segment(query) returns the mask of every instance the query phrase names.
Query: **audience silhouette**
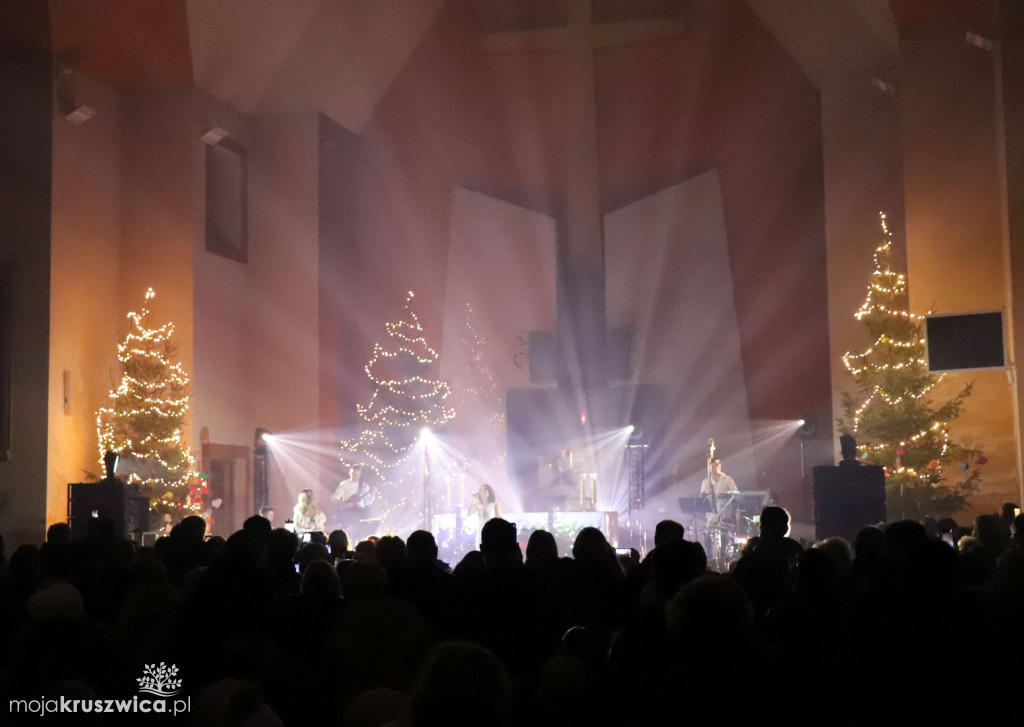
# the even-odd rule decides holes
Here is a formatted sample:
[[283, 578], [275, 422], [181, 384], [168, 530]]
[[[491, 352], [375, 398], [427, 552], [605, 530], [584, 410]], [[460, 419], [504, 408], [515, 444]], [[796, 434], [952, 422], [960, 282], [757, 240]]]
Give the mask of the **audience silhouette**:
[[117, 535], [111, 522], [99, 517], [82, 536], [59, 524], [50, 527], [41, 546], [21, 545], [7, 558], [0, 538], [0, 694], [5, 701], [50, 695], [87, 699], [132, 696], [146, 664], [176, 664], [188, 691], [196, 724], [488, 725], [715, 724], [775, 712], [790, 724], [864, 725], [1013, 718], [1010, 695], [1021, 672], [1012, 636], [1024, 629], [1024, 540], [1021, 516], [979, 516], [969, 537], [951, 523], [895, 522], [861, 530], [853, 545], [837, 537], [804, 546], [788, 537], [789, 514], [772, 506], [761, 513], [759, 536], [751, 539], [731, 573], [710, 573], [705, 550], [671, 519], [657, 524], [653, 548], [642, 561], [621, 561], [601, 530], [584, 527], [573, 541], [571, 557], [560, 557], [553, 533], [532, 531], [523, 556], [515, 524], [497, 517], [483, 524], [478, 551], [468, 552], [453, 570], [439, 559], [437, 540], [427, 531], [373, 538], [351, 546], [344, 530], [302, 545], [295, 534], [255, 515], [229, 537], [204, 539], [205, 521], [187, 516], [152, 547], [138, 547]]

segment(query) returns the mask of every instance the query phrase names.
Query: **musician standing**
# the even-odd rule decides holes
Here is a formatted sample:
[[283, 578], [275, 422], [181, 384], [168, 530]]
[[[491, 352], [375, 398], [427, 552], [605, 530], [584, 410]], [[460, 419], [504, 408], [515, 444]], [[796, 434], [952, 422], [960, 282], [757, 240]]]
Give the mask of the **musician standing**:
[[737, 486], [732, 477], [723, 472], [721, 460], [714, 456], [709, 462], [709, 476], [703, 479], [700, 488], [700, 496], [709, 498], [714, 508], [715, 513], [720, 513], [727, 503], [729, 498], [729, 494], [738, 490]]
[[361, 468], [358, 466], [352, 466], [349, 470], [349, 478], [340, 482], [332, 496], [332, 501], [343, 503], [343, 506], [351, 507], [355, 507], [355, 501], [360, 491], [361, 479]]
[[373, 500], [373, 492], [367, 483], [363, 481], [361, 467], [355, 465], [350, 468], [348, 478], [340, 482], [332, 496], [332, 500], [336, 503], [336, 516], [338, 523], [353, 538], [358, 537], [357, 530], [367, 515], [367, 511]]

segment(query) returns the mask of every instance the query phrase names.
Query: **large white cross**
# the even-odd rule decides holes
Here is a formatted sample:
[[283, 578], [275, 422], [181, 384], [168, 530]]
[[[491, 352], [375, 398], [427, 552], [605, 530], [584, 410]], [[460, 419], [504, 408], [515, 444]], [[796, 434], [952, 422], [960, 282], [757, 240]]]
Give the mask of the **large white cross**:
[[509, 53], [532, 52], [560, 52], [565, 54], [568, 67], [567, 101], [569, 138], [564, 140], [567, 150], [566, 228], [565, 255], [568, 262], [603, 270], [603, 231], [599, 190], [594, 53], [596, 49], [680, 35], [684, 29], [682, 19], [674, 19], [598, 24], [592, 22], [591, 0], [568, 0], [568, 24], [561, 27], [488, 34], [480, 40], [485, 51]]

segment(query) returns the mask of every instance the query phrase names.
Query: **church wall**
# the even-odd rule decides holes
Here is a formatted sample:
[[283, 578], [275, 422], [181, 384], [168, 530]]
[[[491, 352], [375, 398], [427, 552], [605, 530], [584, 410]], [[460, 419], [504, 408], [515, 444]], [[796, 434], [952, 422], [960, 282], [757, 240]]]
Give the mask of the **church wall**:
[[[872, 344], [864, 325], [852, 317], [864, 300], [873, 269], [873, 251], [883, 241], [878, 212], [884, 211], [894, 239], [894, 255], [905, 264], [905, 248], [899, 108], [898, 99], [873, 85], [872, 79], [893, 82], [889, 69], [862, 67], [843, 71], [825, 80], [822, 87], [822, 125], [824, 141], [825, 201], [828, 253], [827, 257], [830, 334], [830, 357], [833, 386], [833, 409], [837, 417], [843, 417], [842, 393], [859, 394], [842, 361], [843, 353], [863, 351]], [[837, 427], [833, 433], [834, 461], [838, 461], [838, 437], [845, 432]], [[822, 422], [831, 431], [833, 422]]]
[[[688, 4], [687, 30], [682, 38], [641, 43], [597, 54], [599, 152], [604, 213], [715, 167], [721, 172], [726, 227], [740, 323], [743, 361], [753, 419], [795, 419], [814, 411], [826, 451], [831, 413], [825, 260], [820, 105], [816, 90], [741, 2]], [[462, 187], [553, 216], [562, 214], [564, 114], [562, 89], [565, 67], [554, 54], [486, 54], [479, 50], [480, 27], [465, 6], [452, 2], [445, 7], [384, 98], [347, 159], [348, 174], [359, 186], [350, 199], [355, 250], [361, 259], [359, 293], [366, 311], [359, 334], [343, 346], [346, 365], [358, 372], [406, 289], [416, 289], [424, 325], [439, 336], [452, 189]], [[791, 463], [769, 463], [758, 483], [742, 483], [746, 489], [770, 486], [802, 517], [809, 509], [803, 482], [779, 481]], [[369, 391], [354, 379], [339, 408], [349, 412]], [[696, 488], [698, 483], [660, 482], [661, 486]], [[342, 267], [349, 258], [338, 256], [329, 264]], [[790, 460], [798, 457], [794, 440]]]
[[[998, 4], [1000, 16], [1000, 42], [997, 46], [1000, 57], [1001, 127], [1004, 139], [1000, 152], [1005, 160], [1006, 185], [1004, 190], [1007, 207], [1006, 229], [1008, 236], [1007, 264], [1011, 278], [1012, 292], [1011, 303], [1014, 323], [1011, 333], [1011, 363], [1017, 382], [1021, 381], [1021, 364], [1016, 352], [1024, 352], [1024, 312], [1024, 258], [1024, 56], [1018, 51], [1024, 44], [1024, 7], [1012, 0], [1002, 0]], [[1021, 454], [1020, 435], [1024, 410], [1024, 389], [1018, 384], [1016, 393], [1017, 401], [1017, 453]], [[1024, 494], [1018, 494], [1017, 502], [1024, 501]], [[1024, 486], [1019, 480], [1018, 487]]]
[[319, 283], [321, 372], [319, 412], [323, 429], [334, 430], [340, 425], [344, 431], [358, 425], [353, 392], [362, 390], [366, 376], [362, 369], [371, 350], [358, 347], [370, 337], [369, 326], [364, 336], [365, 321], [375, 319], [375, 312], [361, 290], [361, 281], [368, 264], [360, 247], [359, 223], [360, 219], [358, 165], [359, 137], [322, 114], [319, 165]]
[[[103, 477], [97, 446], [96, 411], [107, 403], [107, 392], [120, 378], [116, 352], [125, 323], [119, 295], [121, 224], [121, 105], [118, 93], [85, 75], [74, 73], [70, 80], [75, 102], [87, 105], [98, 113], [83, 125], [71, 124], [56, 107], [53, 122], [53, 187], [49, 386], [49, 423], [47, 489], [47, 523], [59, 522], [67, 518], [67, 483], [88, 480], [87, 474]], [[65, 393], [65, 372], [69, 389]]]
[[[257, 297], [249, 264], [241, 262], [207, 251], [205, 228], [205, 187], [206, 145], [200, 141], [197, 159], [199, 184], [199, 228], [194, 240], [195, 369], [193, 373], [193, 392], [195, 431], [206, 429], [211, 443], [251, 446], [255, 427], [249, 363], [250, 331], [257, 321], [253, 319], [258, 310], [252, 306]], [[252, 120], [202, 92], [197, 92], [197, 110], [193, 128], [197, 139], [214, 126], [228, 132], [228, 140], [249, 149], [249, 174], [252, 178]], [[250, 225], [252, 214], [252, 188], [250, 183]], [[252, 231], [250, 227], [250, 261], [252, 248]]]
[[[897, 65], [902, 134], [910, 304], [913, 312], [960, 313], [999, 310], [1011, 302], [1007, 271], [1004, 265], [1004, 209], [998, 141], [995, 55], [964, 40], [967, 30], [991, 35], [991, 17], [962, 15], [946, 22], [902, 27]], [[959, 515], [968, 521], [978, 514], [997, 511], [1002, 502], [1019, 500], [1016, 445], [1014, 435], [1014, 393], [1003, 370], [954, 372], [935, 393], [935, 400], [942, 401], [973, 380], [975, 391], [965, 403], [963, 413], [951, 428], [953, 439], [982, 449], [990, 461], [982, 467], [982, 493], [972, 499], [973, 508]], [[958, 469], [948, 475], [953, 482], [963, 474]]]
[[[316, 113], [309, 111], [285, 117], [259, 118], [243, 115], [209, 96], [198, 93], [196, 138], [215, 125], [248, 150], [248, 255], [244, 264], [205, 250], [204, 148], [197, 163], [200, 171], [199, 231], [195, 239], [195, 362], [194, 395], [196, 432], [206, 429], [211, 444], [251, 447], [258, 426], [286, 437], [313, 430], [318, 420], [317, 199], [317, 146]], [[280, 450], [272, 456], [276, 466], [270, 470], [271, 503], [282, 513], [294, 502], [298, 489], [318, 486], [319, 474], [315, 459]]]
[[[477, 39], [480, 32], [464, 5], [450, 3], [443, 9], [362, 132], [329, 160], [348, 188], [337, 182], [343, 205], [332, 224], [342, 228], [339, 233], [324, 231], [325, 240], [338, 238], [339, 247], [324, 253], [325, 264], [338, 274], [355, 275], [356, 302], [349, 308], [345, 341], [338, 341], [339, 385], [338, 405], [344, 425], [355, 423], [355, 403], [365, 401], [370, 392], [362, 368], [372, 352], [373, 342], [384, 339], [384, 323], [401, 313], [405, 290], [416, 291], [417, 310], [430, 341], [439, 346], [443, 336], [447, 252], [454, 192], [458, 187], [484, 194], [545, 214], [553, 214], [559, 203], [560, 178], [558, 137], [560, 70], [536, 59], [508, 61], [479, 53]], [[500, 288], [501, 270], [490, 260], [479, 261], [479, 274]], [[482, 331], [485, 337], [515, 335], [515, 331]]]
[[254, 130], [250, 182], [250, 273], [255, 292], [248, 314], [250, 323], [247, 352], [253, 428], [260, 425], [295, 442], [291, 450], [271, 450], [276, 467], [270, 474], [270, 501], [280, 512], [294, 504], [298, 491], [309, 486], [321, 497], [329, 491], [321, 476], [318, 457], [311, 455], [310, 435], [319, 423], [318, 196], [318, 116], [312, 109], [257, 120]]
[[[757, 427], [810, 414], [818, 425], [817, 436], [803, 443], [804, 471], [828, 457], [831, 418], [820, 99], [815, 88], [743, 3], [692, 3], [685, 14], [686, 30], [683, 39], [628, 46], [603, 52], [598, 59], [603, 206], [614, 209], [675, 182], [717, 168], [721, 179], [724, 213], [752, 426]], [[757, 482], [739, 483], [745, 489], [772, 489], [798, 519], [810, 515], [809, 488], [800, 476], [801, 444], [794, 435], [778, 452], [761, 456]], [[669, 467], [680, 473], [700, 470], [703, 453], [699, 443], [724, 434], [709, 432], [695, 441], [679, 441], [680, 460]], [[695, 491], [699, 483], [687, 478], [669, 483], [674, 490]], [[666, 345], [686, 345], [668, 338]]]
[[[123, 97], [122, 130], [122, 231], [119, 303], [122, 317], [142, 306], [147, 288], [152, 287], [156, 294], [150, 306], [153, 323], [173, 322], [175, 327], [176, 359], [190, 377], [194, 376], [193, 315], [193, 245], [202, 223], [198, 177], [202, 145], [195, 131], [195, 94], [189, 87], [127, 92]], [[193, 425], [192, 411], [186, 417], [184, 436], [194, 449], [198, 446], [198, 433]], [[109, 352], [110, 367], [117, 371], [116, 349]], [[128, 329], [126, 321], [120, 323], [117, 333], [119, 340]]]
[[48, 405], [47, 363], [49, 354], [50, 234], [52, 115], [52, 67], [46, 2], [33, 2], [0, 5], [0, 132], [0, 260], [0, 274], [13, 281], [11, 443], [8, 457], [0, 461], [0, 529], [9, 553], [22, 543], [40, 543], [45, 531]]

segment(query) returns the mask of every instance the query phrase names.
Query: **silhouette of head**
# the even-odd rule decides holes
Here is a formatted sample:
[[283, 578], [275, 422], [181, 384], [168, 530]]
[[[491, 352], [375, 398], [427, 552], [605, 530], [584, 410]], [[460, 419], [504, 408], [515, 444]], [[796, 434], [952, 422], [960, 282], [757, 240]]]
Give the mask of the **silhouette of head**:
[[760, 534], [762, 539], [780, 539], [786, 537], [789, 531], [790, 518], [788, 513], [784, 508], [776, 506], [769, 506], [762, 509], [760, 520]]
[[195, 542], [202, 541], [206, 531], [206, 523], [203, 518], [195, 515], [191, 515], [183, 519], [178, 525], [176, 529], [182, 542]]
[[336, 570], [330, 562], [318, 559], [311, 562], [307, 565], [302, 578], [300, 592], [306, 594], [322, 598], [336, 598], [341, 596], [341, 586], [339, 577]]
[[405, 542], [399, 537], [395, 535], [386, 535], [377, 540], [376, 551], [376, 556], [377, 562], [387, 570], [391, 570], [404, 567], [406, 563], [407, 555], [407, 550]]
[[415, 567], [433, 565], [438, 555], [438, 549], [433, 534], [424, 530], [419, 530], [412, 532], [406, 542], [407, 560], [408, 564]]
[[531, 534], [527, 544], [526, 557], [527, 563], [553, 562], [558, 560], [558, 552], [557, 543], [553, 535], [549, 532], [545, 530], [536, 530]]
[[340, 557], [349, 550], [349, 536], [343, 529], [336, 529], [331, 532], [328, 538], [328, 547], [333, 557]]
[[857, 461], [857, 443], [854, 437], [847, 432], [840, 437], [840, 445], [842, 460], [849, 462]]
[[1014, 518], [1012, 527], [1013, 537], [1015, 541], [1024, 541], [1024, 512]]
[[246, 519], [243, 525], [243, 529], [251, 532], [255, 535], [263, 539], [268, 539], [272, 529], [271, 521], [260, 515], [253, 515]]
[[512, 562], [521, 561], [521, 553], [517, 541], [517, 533], [515, 525], [501, 518], [494, 518], [485, 523], [481, 531], [481, 537], [480, 550], [487, 564], [492, 566]]
[[683, 539], [685, 530], [683, 525], [673, 520], [667, 519], [659, 522], [656, 526], [654, 536], [654, 541], [656, 547], [671, 539]]
[[67, 523], [61, 522], [51, 524], [47, 530], [46, 537], [46, 543], [62, 544], [69, 542], [71, 538], [71, 533], [70, 528]]
[[584, 527], [578, 534], [574, 542], [572, 549], [573, 558], [580, 564], [599, 562], [603, 563], [607, 561], [612, 552], [605, 536], [598, 528], [590, 527]]
[[451, 727], [478, 725], [499, 725], [512, 723], [512, 683], [506, 670], [498, 658], [482, 647], [474, 644], [449, 642], [437, 646], [424, 666], [421, 678], [411, 697], [412, 722], [420, 727], [446, 726]]
[[725, 654], [734, 655], [749, 643], [753, 630], [753, 612], [749, 601], [742, 587], [730, 579], [716, 575], [702, 575], [691, 581], [680, 590], [666, 608], [666, 617], [670, 633], [679, 645], [695, 658], [707, 658]]

